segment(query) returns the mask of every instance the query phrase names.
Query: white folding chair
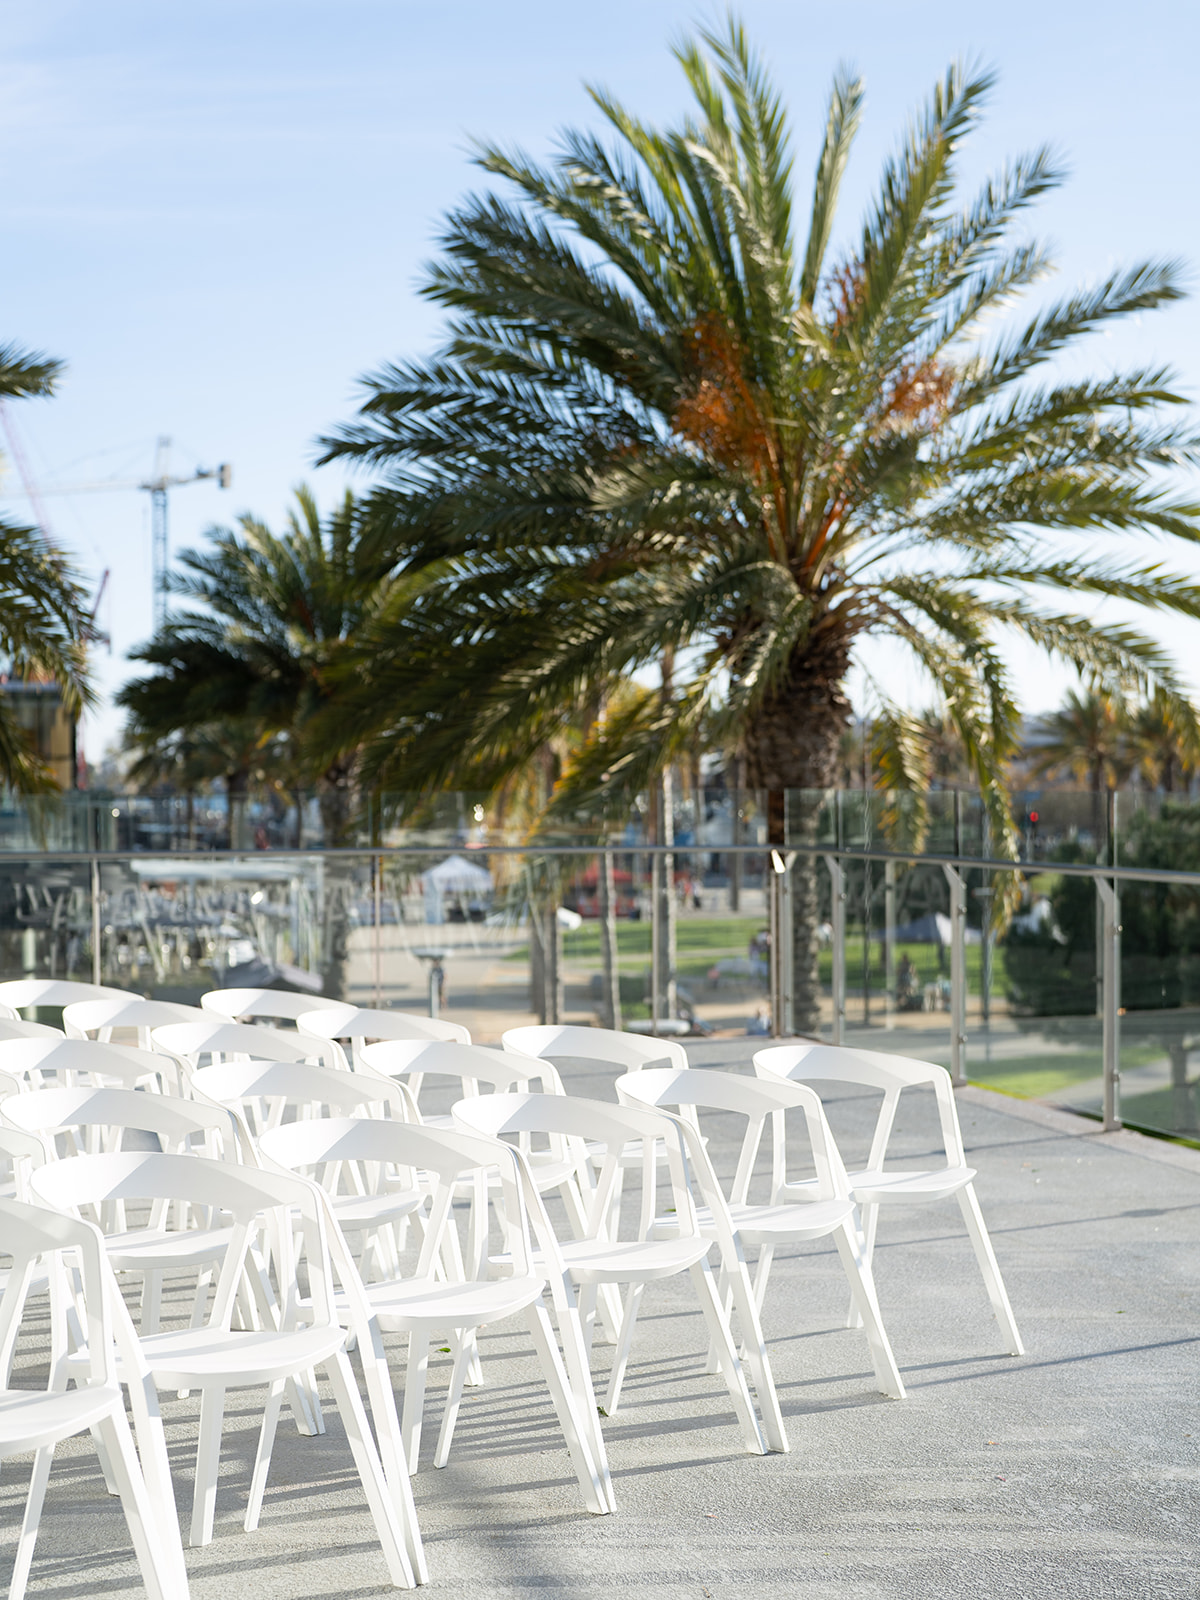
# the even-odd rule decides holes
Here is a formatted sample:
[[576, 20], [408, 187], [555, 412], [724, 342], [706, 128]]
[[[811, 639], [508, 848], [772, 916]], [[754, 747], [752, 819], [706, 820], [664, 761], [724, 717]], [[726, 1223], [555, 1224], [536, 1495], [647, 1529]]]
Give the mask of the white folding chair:
[[28, 1022], [14, 1016], [8, 1016], [8, 1008], [4, 1008], [3, 1012], [0, 1016], [0, 1042], [12, 1039], [37, 1038], [64, 1038], [64, 1031], [47, 1024]]
[[136, 1032], [136, 1045], [144, 1049], [152, 1049], [151, 1030], [172, 1023], [206, 1020], [200, 1008], [169, 1002], [145, 1000], [137, 996], [128, 996], [120, 1000], [96, 1000], [76, 1002], [63, 1008], [63, 1029], [69, 1037], [98, 1039], [102, 1042], [111, 1042], [114, 1030]]
[[[427, 1227], [414, 1271], [388, 1282], [366, 1284], [364, 1294], [381, 1330], [410, 1336], [401, 1428], [404, 1456], [411, 1472], [417, 1468], [431, 1334], [449, 1331], [456, 1354], [435, 1456], [435, 1467], [446, 1465], [469, 1362], [470, 1338], [479, 1327], [519, 1317], [532, 1338], [588, 1509], [602, 1515], [612, 1509], [611, 1483], [594, 1419], [595, 1405], [579, 1327], [553, 1236], [519, 1154], [498, 1141], [456, 1131], [361, 1119], [330, 1119], [288, 1124], [263, 1135], [258, 1144], [266, 1157], [290, 1171], [352, 1160], [422, 1170], [435, 1177]], [[474, 1218], [465, 1258], [455, 1229], [453, 1202], [470, 1180], [473, 1212], [484, 1211], [493, 1197], [505, 1243], [504, 1276], [489, 1278], [487, 1255], [488, 1226]], [[549, 1285], [564, 1343], [566, 1370], [552, 1331], [542, 1296]], [[457, 1261], [460, 1270], [453, 1276], [435, 1277], [438, 1262]], [[530, 1221], [539, 1230], [540, 1260], [535, 1266]]]
[[540, 1058], [558, 1060], [577, 1059], [609, 1065], [628, 1073], [652, 1065], [687, 1068], [689, 1064], [685, 1048], [678, 1041], [632, 1034], [622, 1031], [574, 1025], [533, 1025], [506, 1030], [501, 1036], [504, 1048]]
[[[882, 1321], [847, 1177], [817, 1095], [802, 1085], [753, 1079], [712, 1070], [648, 1069], [619, 1078], [615, 1087], [622, 1102], [674, 1110], [701, 1135], [700, 1109], [734, 1114], [746, 1122], [736, 1170], [726, 1196], [728, 1215], [742, 1244], [759, 1251], [754, 1287], [756, 1303], [761, 1313], [774, 1250], [832, 1236], [849, 1283], [852, 1301], [864, 1324], [875, 1374], [882, 1392], [900, 1400], [906, 1395]], [[816, 1177], [803, 1205], [786, 1200], [786, 1112], [797, 1109], [804, 1115]], [[749, 1193], [768, 1118], [772, 1119], [774, 1174], [769, 1203], [751, 1203]], [[659, 1220], [657, 1230], [670, 1232], [674, 1221]], [[701, 1214], [701, 1231], [713, 1231], [709, 1218]]]
[[[788, 1448], [753, 1296], [736, 1235], [728, 1221], [720, 1189], [708, 1172], [702, 1143], [689, 1125], [666, 1113], [566, 1096], [512, 1093], [462, 1100], [453, 1112], [464, 1127], [498, 1138], [553, 1131], [570, 1137], [600, 1139], [606, 1153], [589, 1211], [587, 1234], [580, 1240], [559, 1240], [560, 1253], [580, 1293], [586, 1333], [593, 1327], [598, 1286], [629, 1285], [604, 1408], [609, 1417], [616, 1411], [645, 1285], [689, 1272], [749, 1450], [760, 1453]], [[728, 1316], [716, 1292], [707, 1258], [715, 1235], [730, 1273], [734, 1300], [763, 1417], [761, 1429], [733, 1343]], [[627, 1163], [624, 1152], [632, 1141], [641, 1150], [639, 1218], [630, 1236], [609, 1202]], [[677, 1226], [671, 1238], [654, 1236], [660, 1166], [654, 1152], [659, 1139], [667, 1152], [670, 1197]], [[688, 1174], [697, 1182], [700, 1202], [712, 1213], [712, 1234], [702, 1234]]]
[[180, 1084], [178, 1064], [169, 1056], [124, 1044], [102, 1043], [94, 1040], [69, 1038], [57, 1034], [51, 1037], [0, 1040], [0, 1069], [15, 1077], [24, 1077], [34, 1088], [107, 1082], [128, 1087], [142, 1086], [154, 1092], [178, 1093]]
[[[179, 1202], [228, 1214], [234, 1234], [223, 1261], [210, 1315], [203, 1327], [166, 1331], [140, 1339], [119, 1373], [133, 1395], [149, 1388], [202, 1391], [190, 1538], [192, 1545], [207, 1545], [212, 1537], [225, 1398], [230, 1389], [269, 1386], [244, 1525], [247, 1532], [257, 1528], [285, 1385], [316, 1367], [326, 1368], [394, 1586], [414, 1588], [416, 1580], [409, 1551], [420, 1546], [412, 1504], [385, 1478], [345, 1349], [346, 1334], [335, 1315], [323, 1200], [315, 1187], [295, 1177], [192, 1155], [124, 1152], [80, 1157], [52, 1164], [31, 1175], [31, 1192], [45, 1204], [68, 1213], [95, 1200]], [[298, 1220], [306, 1282], [303, 1310], [297, 1281], [298, 1261], [291, 1259], [292, 1225], [278, 1220], [274, 1229], [281, 1323], [277, 1328], [234, 1330], [231, 1323], [239, 1282], [264, 1212]]]
[[[883, 1096], [866, 1168], [848, 1174], [852, 1194], [862, 1212], [867, 1264], [872, 1260], [880, 1208], [932, 1204], [954, 1198], [959, 1205], [997, 1323], [1010, 1355], [1025, 1353], [973, 1185], [976, 1170], [966, 1165], [962, 1137], [949, 1073], [939, 1065], [888, 1053], [814, 1044], [769, 1047], [754, 1053], [756, 1072], [764, 1078], [776, 1077], [809, 1084], [823, 1082], [866, 1086], [881, 1091]], [[932, 1088], [945, 1152], [945, 1166], [917, 1169], [885, 1169], [885, 1160], [900, 1097], [905, 1088]], [[803, 1184], [785, 1183], [781, 1192], [787, 1198], [804, 1199], [809, 1191]], [[850, 1325], [856, 1324], [856, 1308], [851, 1306]]]
[[[10, 1600], [22, 1600], [26, 1588], [55, 1447], [61, 1441], [90, 1429], [97, 1437], [106, 1471], [118, 1491], [150, 1600], [187, 1600], [188, 1586], [173, 1501], [168, 1504], [151, 1487], [169, 1481], [163, 1440], [141, 1439], [144, 1453], [157, 1449], [161, 1456], [148, 1484], [132, 1441], [117, 1373], [110, 1300], [102, 1244], [94, 1226], [13, 1200], [0, 1199], [0, 1238], [13, 1263], [0, 1305], [0, 1351], [5, 1352], [0, 1375], [7, 1386], [8, 1360], [41, 1258], [51, 1257], [51, 1369], [49, 1390], [0, 1389], [0, 1460], [34, 1451], [34, 1464], [8, 1594]], [[64, 1281], [62, 1254], [68, 1251], [81, 1282], [87, 1344], [85, 1361], [75, 1367], [76, 1388], [67, 1389], [69, 1317], [76, 1310]]]
[[[337, 1003], [323, 996], [284, 990], [240, 987], [209, 991], [201, 996], [200, 1005], [205, 1011], [229, 1021], [239, 1021], [265, 1019], [272, 1021], [295, 1021], [309, 1011], [336, 1009]], [[355, 1009], [347, 1004], [346, 1011]]]
[[303, 1034], [330, 1040], [349, 1040], [352, 1048], [351, 1060], [357, 1066], [368, 1043], [383, 1040], [442, 1040], [467, 1044], [471, 1043], [469, 1031], [464, 1026], [443, 1020], [390, 1010], [357, 1007], [349, 1008], [340, 1004], [326, 1010], [309, 1011], [297, 1018], [297, 1030]]
[[329, 1068], [348, 1070], [348, 1063], [336, 1042], [291, 1030], [285, 1031], [270, 1027], [227, 1022], [214, 1015], [206, 1015], [203, 1021], [170, 1024], [152, 1029], [153, 1048], [166, 1051], [190, 1068], [227, 1061], [317, 1062]]

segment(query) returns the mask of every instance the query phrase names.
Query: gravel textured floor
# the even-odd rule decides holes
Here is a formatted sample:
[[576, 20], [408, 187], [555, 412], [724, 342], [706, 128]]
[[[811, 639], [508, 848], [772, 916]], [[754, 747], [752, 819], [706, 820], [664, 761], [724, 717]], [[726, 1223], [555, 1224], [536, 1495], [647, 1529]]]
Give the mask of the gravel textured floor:
[[[487, 1386], [467, 1392], [450, 1467], [438, 1472], [429, 1464], [447, 1366], [434, 1369], [422, 1465], [414, 1485], [435, 1593], [455, 1597], [650, 1596], [808, 1600], [961, 1600], [964, 1596], [1174, 1600], [1200, 1596], [1200, 1253], [1200, 1154], [1127, 1135], [1106, 1136], [1066, 1115], [968, 1089], [959, 1107], [982, 1202], [1029, 1354], [1019, 1360], [999, 1354], [994, 1324], [953, 1204], [885, 1221], [876, 1263], [880, 1301], [911, 1398], [889, 1402], [874, 1391], [862, 1336], [844, 1330], [845, 1283], [834, 1252], [813, 1246], [777, 1260], [764, 1319], [792, 1452], [763, 1458], [744, 1454], [721, 1380], [703, 1375], [703, 1331], [686, 1278], [648, 1291], [621, 1412], [605, 1428], [620, 1510], [605, 1519], [584, 1512], [546, 1395], [523, 1337], [494, 1332], [482, 1340]], [[194, 1598], [370, 1596], [391, 1592], [335, 1411], [325, 1437], [300, 1439], [284, 1417], [259, 1532], [240, 1531], [258, 1420], [254, 1393], [230, 1397], [214, 1543], [186, 1554]], [[107, 1498], [87, 1439], [62, 1447], [53, 1475], [29, 1593], [67, 1597], [142, 1593], [117, 1505]], [[189, 1506], [196, 1401], [166, 1405], [180, 1507]], [[0, 1481], [0, 1585], [6, 1582], [26, 1478], [25, 1463], [11, 1464]], [[870, 1104], [847, 1096], [830, 1109], [849, 1162], [865, 1151]], [[750, 1044], [696, 1045], [696, 1064], [747, 1066]], [[584, 1067], [565, 1073], [573, 1091], [611, 1099], [611, 1078]], [[915, 1117], [899, 1127], [897, 1149], [928, 1149], [928, 1126]], [[711, 1132], [719, 1162], [730, 1154], [723, 1126]], [[597, 1378], [608, 1368], [609, 1348], [596, 1347]]]

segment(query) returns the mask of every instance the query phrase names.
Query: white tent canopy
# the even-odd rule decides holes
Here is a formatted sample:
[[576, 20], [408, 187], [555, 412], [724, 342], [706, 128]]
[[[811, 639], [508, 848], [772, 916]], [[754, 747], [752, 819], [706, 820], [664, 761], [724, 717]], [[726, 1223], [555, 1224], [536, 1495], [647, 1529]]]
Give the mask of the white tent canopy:
[[489, 872], [460, 855], [452, 855], [420, 876], [425, 893], [432, 891], [444, 894], [477, 894], [489, 892], [493, 889], [493, 880]]

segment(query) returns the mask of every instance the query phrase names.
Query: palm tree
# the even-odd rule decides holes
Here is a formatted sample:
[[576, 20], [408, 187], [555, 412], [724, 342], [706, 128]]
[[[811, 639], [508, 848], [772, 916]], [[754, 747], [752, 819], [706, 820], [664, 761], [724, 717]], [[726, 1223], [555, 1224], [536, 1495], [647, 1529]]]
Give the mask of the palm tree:
[[1093, 688], [1082, 691], [1069, 691], [1061, 708], [1039, 720], [1030, 766], [1032, 776], [1055, 776], [1086, 784], [1092, 795], [1092, 832], [1098, 848], [1106, 833], [1107, 796], [1129, 777], [1131, 766], [1128, 739], [1130, 716], [1127, 706], [1115, 695]]
[[[323, 454], [385, 469], [374, 503], [391, 516], [397, 556], [408, 572], [445, 562], [448, 570], [395, 625], [383, 610], [360, 658], [358, 698], [376, 714], [366, 767], [382, 781], [417, 786], [459, 781], [465, 767], [499, 777], [580, 711], [598, 683], [673, 658], [670, 691], [607, 724], [559, 790], [558, 805], [620, 805], [693, 744], [700, 726], [744, 759], [748, 785], [769, 792], [772, 838], [783, 837], [783, 790], [822, 791], [835, 781], [849, 666], [872, 633], [901, 641], [932, 681], [1002, 842], [1012, 831], [1002, 774], [1019, 726], [1002, 641], [1015, 632], [1108, 685], [1160, 689], [1180, 717], [1195, 720], [1171, 662], [1154, 640], [1126, 625], [1098, 629], [1085, 609], [1099, 595], [1200, 616], [1200, 590], [1151, 562], [1120, 559], [1122, 538], [1195, 538], [1200, 518], [1163, 488], [1158, 469], [1196, 458], [1166, 371], [1142, 370], [1090, 380], [1035, 381], [1058, 352], [1118, 318], [1166, 304], [1181, 295], [1171, 264], [1139, 264], [1043, 308], [1020, 326], [986, 336], [997, 314], [1050, 269], [1045, 250], [1013, 237], [1026, 209], [1060, 179], [1046, 150], [1018, 159], [968, 200], [956, 192], [955, 162], [991, 87], [989, 75], [951, 68], [888, 162], [856, 243], [831, 257], [840, 188], [863, 106], [860, 83], [839, 75], [833, 86], [805, 236], [800, 231], [785, 110], [738, 24], [676, 49], [695, 101], [694, 115], [660, 132], [596, 89], [591, 95], [616, 140], [569, 131], [550, 166], [489, 146], [478, 161], [506, 190], [471, 199], [450, 216], [424, 292], [452, 314], [444, 350], [431, 362], [390, 365], [369, 379], [359, 419], [322, 442]], [[817, 1018], [815, 871], [801, 870], [796, 888], [796, 1026], [811, 1029]]]
[[130, 713], [129, 736], [134, 745], [149, 753], [185, 732], [229, 752], [228, 782], [246, 788], [255, 750], [282, 736], [289, 742], [298, 779], [305, 776], [318, 790], [327, 845], [345, 844], [357, 798], [357, 748], [344, 740], [328, 760], [310, 756], [306, 742], [308, 725], [329, 699], [339, 663], [388, 594], [387, 559], [380, 556], [373, 530], [350, 495], [323, 521], [311, 491], [301, 486], [281, 536], [249, 514], [239, 519], [238, 530], [213, 530], [210, 549], [183, 553], [174, 591], [206, 608], [169, 616], [156, 636], [131, 654], [158, 670], [125, 685], [116, 698]]
[[[67, 559], [41, 531], [0, 517], [0, 658], [8, 675], [21, 680], [52, 680], [58, 685], [66, 711], [76, 713], [91, 701], [85, 654], [88, 624], [84, 593]], [[0, 692], [0, 781], [25, 794], [54, 794], [59, 786], [17, 719], [11, 699]], [[10, 346], [0, 346], [0, 406], [6, 399], [50, 394], [61, 371], [60, 362]]]
[[1172, 794], [1194, 774], [1200, 764], [1200, 751], [1194, 729], [1183, 725], [1161, 695], [1155, 694], [1130, 713], [1126, 732], [1127, 758], [1132, 768], [1153, 788]]

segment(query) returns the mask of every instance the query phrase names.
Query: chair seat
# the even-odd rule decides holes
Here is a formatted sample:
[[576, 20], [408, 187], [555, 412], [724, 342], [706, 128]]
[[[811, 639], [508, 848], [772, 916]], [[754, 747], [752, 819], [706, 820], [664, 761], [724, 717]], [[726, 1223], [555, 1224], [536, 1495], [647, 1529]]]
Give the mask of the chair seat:
[[[976, 1170], [966, 1166], [917, 1171], [870, 1169], [849, 1173], [849, 1180], [856, 1203], [907, 1203], [914, 1204], [931, 1203], [950, 1196], [970, 1183], [976, 1175]], [[787, 1197], [803, 1201], [816, 1192], [815, 1179], [785, 1184], [782, 1192]]]
[[701, 1260], [711, 1248], [711, 1240], [690, 1236], [682, 1239], [672, 1237], [642, 1241], [609, 1241], [593, 1239], [563, 1242], [560, 1246], [561, 1255], [576, 1282], [595, 1284], [654, 1281], [671, 1276]]
[[428, 1278], [412, 1278], [365, 1285], [367, 1297], [383, 1331], [402, 1332], [418, 1329], [468, 1329], [501, 1320], [526, 1308], [540, 1298], [546, 1280], [542, 1276], [532, 1275], [495, 1280], [448, 1283]]
[[0, 1390], [0, 1458], [40, 1449], [88, 1429], [123, 1402], [119, 1389], [98, 1385], [56, 1392], [15, 1390]]
[[161, 1270], [173, 1268], [192, 1268], [223, 1259], [232, 1235], [232, 1228], [226, 1227], [210, 1229], [138, 1229], [106, 1236], [105, 1245], [110, 1263], [118, 1270]]
[[330, 1197], [333, 1210], [341, 1227], [349, 1231], [376, 1227], [410, 1214], [421, 1206], [424, 1197], [419, 1190], [398, 1190], [374, 1195], [338, 1195]]
[[320, 1364], [344, 1345], [345, 1333], [341, 1328], [329, 1325], [284, 1331], [223, 1331], [207, 1328], [185, 1329], [150, 1335], [139, 1342], [156, 1384], [164, 1388], [189, 1388], [216, 1385], [234, 1387], [264, 1384]]
[[[755, 1245], [799, 1242], [826, 1236], [854, 1215], [854, 1202], [849, 1199], [826, 1199], [804, 1204], [792, 1203], [769, 1205], [729, 1205], [731, 1219], [744, 1244]], [[652, 1233], [656, 1239], [670, 1239], [677, 1231], [677, 1223], [669, 1215], [655, 1218]], [[701, 1232], [709, 1239], [716, 1237], [710, 1209], [698, 1206], [696, 1213]]]

